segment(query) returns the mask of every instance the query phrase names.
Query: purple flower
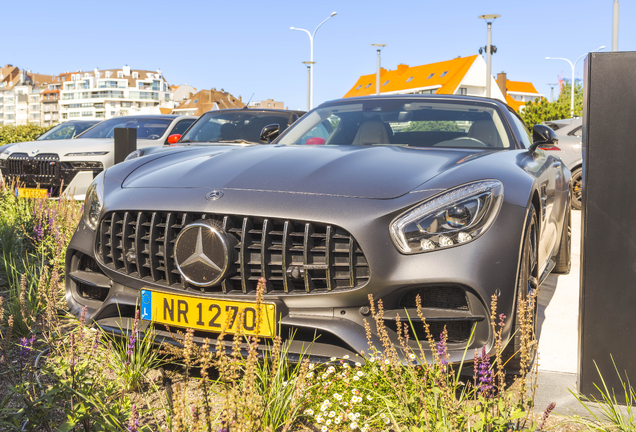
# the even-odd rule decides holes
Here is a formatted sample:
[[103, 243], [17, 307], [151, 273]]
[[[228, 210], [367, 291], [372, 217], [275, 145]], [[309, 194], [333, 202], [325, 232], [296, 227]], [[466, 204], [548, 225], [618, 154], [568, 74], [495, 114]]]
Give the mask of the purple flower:
[[97, 349], [101, 336], [101, 330], [98, 329], [96, 332], [94, 340], [92, 347], [93, 349]]
[[21, 338], [19, 343], [20, 349], [20, 357], [24, 357], [28, 356], [33, 347], [33, 344], [35, 340], [35, 335], [32, 335], [32, 337], [28, 339], [25, 337]]
[[133, 326], [129, 339], [126, 352], [128, 356], [132, 355], [135, 348], [137, 337], [139, 321], [139, 309], [137, 309], [133, 323]]
[[139, 418], [137, 409], [135, 404], [133, 404], [132, 407], [131, 415], [129, 421], [128, 431], [131, 432], [137, 432], [138, 430], [139, 422]]
[[74, 368], [73, 368], [77, 363], [77, 361], [75, 349], [75, 337], [73, 332], [72, 331], [70, 335], [71, 351], [71, 360], [70, 365], [71, 363], [71, 369], [72, 373], [74, 372]]
[[494, 382], [493, 372], [491, 369], [490, 359], [487, 355], [485, 345], [482, 349], [482, 354], [478, 361], [477, 372], [479, 385], [478, 390], [478, 394], [482, 395], [488, 399], [492, 394], [494, 386], [493, 384]]
[[443, 333], [440, 334], [440, 340], [438, 344], [437, 350], [438, 358], [439, 356], [441, 366], [446, 366], [448, 363], [448, 358], [446, 341], [447, 337], [446, 328]]

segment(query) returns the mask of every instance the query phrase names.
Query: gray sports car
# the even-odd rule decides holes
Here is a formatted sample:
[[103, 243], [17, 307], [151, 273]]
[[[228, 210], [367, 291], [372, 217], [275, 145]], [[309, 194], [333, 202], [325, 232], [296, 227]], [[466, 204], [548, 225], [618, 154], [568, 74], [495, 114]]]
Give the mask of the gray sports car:
[[[295, 333], [290, 353], [298, 353], [317, 337], [310, 354], [316, 359], [356, 354], [369, 350], [363, 320], [369, 320], [369, 294], [383, 302], [387, 327], [395, 330], [397, 313], [417, 321], [416, 298], [419, 294], [424, 314], [437, 338], [446, 326], [451, 361], [460, 361], [466, 346], [493, 351], [494, 337], [490, 321], [490, 296], [498, 295], [498, 313], [506, 314], [505, 338], [512, 336], [519, 325], [514, 304], [535, 290], [551, 271], [569, 272], [570, 256], [569, 170], [547, 148], [557, 141], [553, 130], [537, 124], [531, 136], [520, 119], [507, 105], [491, 99], [457, 96], [404, 95], [344, 99], [327, 102], [312, 110], [270, 143], [280, 125], [266, 125], [262, 131], [263, 144], [226, 143], [144, 156], [111, 167], [97, 177], [87, 193], [84, 217], [67, 250], [66, 295], [70, 310], [78, 316], [86, 305], [87, 317], [113, 333], [130, 324], [138, 305], [144, 327], [167, 337], [165, 326], [195, 329], [198, 342], [219, 331], [225, 322], [232, 334], [241, 324], [247, 333], [255, 331], [255, 291], [260, 278], [266, 279], [263, 338]], [[520, 345], [516, 335], [508, 345], [512, 354]], [[417, 322], [412, 336], [424, 337]], [[381, 347], [371, 321], [373, 343]], [[243, 323], [235, 318], [243, 309]]]
[[553, 147], [555, 154], [561, 158], [563, 162], [571, 171], [571, 200], [573, 208], [580, 210], [582, 206], [581, 198], [582, 192], [582, 118], [578, 118], [547, 121], [542, 123], [552, 128], [556, 132], [559, 142], [558, 147]]

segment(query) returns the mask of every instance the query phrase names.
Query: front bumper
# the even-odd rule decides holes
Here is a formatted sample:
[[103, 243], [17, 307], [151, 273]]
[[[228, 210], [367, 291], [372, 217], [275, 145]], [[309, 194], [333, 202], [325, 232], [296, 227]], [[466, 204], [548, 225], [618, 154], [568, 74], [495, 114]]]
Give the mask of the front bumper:
[[49, 190], [51, 196], [56, 197], [65, 194], [83, 198], [88, 187], [96, 175], [104, 170], [102, 162], [72, 162], [60, 161], [60, 157], [56, 154], [41, 154], [31, 157], [24, 153], [14, 153], [8, 158], [3, 160], [1, 164], [2, 174], [6, 183], [14, 183], [22, 187], [31, 188], [41, 188]]
[[[372, 200], [338, 197], [295, 195], [263, 192], [227, 191], [222, 204], [200, 200], [208, 189], [178, 190], [180, 202], [188, 202], [188, 211], [218, 214], [255, 214], [271, 218], [293, 218], [297, 220], [329, 223], [346, 228], [356, 240], [366, 257], [370, 273], [368, 281], [352, 289], [308, 292], [273, 292], [266, 294], [266, 300], [277, 304], [283, 337], [295, 331], [290, 353], [301, 354], [315, 340], [310, 353], [317, 359], [359, 354], [370, 351], [364, 325], [367, 320], [372, 328], [371, 344], [382, 349], [372, 317], [368, 315], [369, 295], [382, 301], [389, 335], [393, 343], [398, 344], [395, 324], [398, 313], [403, 323], [407, 313], [419, 330], [417, 315], [413, 305], [414, 292], [421, 292], [424, 296], [434, 293], [443, 300], [424, 303], [423, 313], [437, 337], [445, 325], [452, 335], [448, 345], [451, 361], [457, 362], [462, 360], [471, 331], [475, 331], [468, 349], [485, 347], [490, 352], [493, 348], [493, 336], [490, 321], [490, 299], [493, 294], [498, 294], [498, 313], [512, 316], [525, 208], [504, 202], [497, 220], [489, 231], [473, 242], [446, 250], [408, 256], [400, 254], [393, 245], [388, 230], [389, 222], [404, 209], [438, 192], [424, 191], [391, 200]], [[77, 316], [87, 307], [87, 318], [114, 332], [131, 325], [141, 289], [145, 287], [175, 293], [184, 292], [172, 286], [161, 285], [148, 278], [141, 280], [106, 267], [97, 256], [95, 233], [81, 223], [68, 248], [66, 268], [66, 297], [71, 311]], [[128, 203], [134, 202], [134, 210], [174, 211], [166, 197], [176, 191], [119, 189], [108, 197], [105, 213], [116, 210], [133, 210]], [[203, 297], [245, 300], [255, 294], [232, 291], [227, 292], [202, 292]], [[462, 292], [466, 302], [465, 308], [442, 298]], [[196, 332], [195, 339], [200, 342], [215, 335]], [[508, 319], [503, 336], [508, 337], [510, 325]], [[155, 327], [158, 335], [168, 338], [168, 334]], [[293, 211], [288, 211], [290, 199], [294, 201]], [[412, 339], [410, 348], [417, 349], [417, 343]]]

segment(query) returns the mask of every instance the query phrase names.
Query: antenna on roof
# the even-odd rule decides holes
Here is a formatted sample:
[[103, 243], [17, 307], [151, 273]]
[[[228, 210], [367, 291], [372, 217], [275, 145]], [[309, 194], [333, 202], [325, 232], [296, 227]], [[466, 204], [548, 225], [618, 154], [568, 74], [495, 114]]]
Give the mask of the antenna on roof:
[[250, 98], [246, 104], [243, 109], [248, 109], [248, 106], [252, 99], [254, 95], [254, 93], [253, 93]]

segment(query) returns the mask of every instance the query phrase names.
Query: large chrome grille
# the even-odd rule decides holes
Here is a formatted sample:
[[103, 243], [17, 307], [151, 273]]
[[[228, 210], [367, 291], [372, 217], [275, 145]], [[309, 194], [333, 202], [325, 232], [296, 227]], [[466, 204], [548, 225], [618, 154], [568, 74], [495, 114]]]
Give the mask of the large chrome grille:
[[24, 177], [31, 176], [36, 182], [49, 183], [53, 180], [59, 177], [60, 169], [58, 154], [41, 154], [31, 158], [25, 153], [13, 153], [7, 160], [6, 171], [8, 176], [15, 177], [16, 180], [20, 180]]
[[[353, 237], [344, 229], [332, 225], [310, 222], [264, 218], [260, 217], [174, 212], [119, 211], [106, 214], [101, 221], [97, 238], [97, 254], [101, 262], [108, 268], [140, 280], [171, 287], [207, 292], [238, 293], [253, 293], [260, 277], [267, 279], [267, 293], [282, 293], [328, 291], [359, 287], [369, 279], [369, 268], [366, 258]], [[223, 230], [237, 240], [228, 275], [219, 286], [204, 288], [189, 285], [181, 276], [176, 267], [174, 257], [174, 247], [176, 239], [182, 229], [194, 221], [202, 219], [213, 220], [222, 225]]]

